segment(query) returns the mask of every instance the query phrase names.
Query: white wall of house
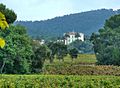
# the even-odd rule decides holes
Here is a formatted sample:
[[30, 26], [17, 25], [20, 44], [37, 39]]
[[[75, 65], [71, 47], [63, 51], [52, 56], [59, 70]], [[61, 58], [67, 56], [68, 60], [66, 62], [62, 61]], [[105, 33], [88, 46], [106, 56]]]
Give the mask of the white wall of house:
[[84, 41], [84, 34], [83, 33], [79, 33], [80, 37], [75, 37], [76, 32], [75, 34], [75, 32], [73, 32], [69, 33], [69, 35], [71, 37], [66, 37], [64, 41], [65, 45], [68, 45], [78, 39], [79, 40]]
[[80, 35], [80, 37], [78, 37], [79, 40], [84, 41], [84, 34], [83, 33], [79, 33]]

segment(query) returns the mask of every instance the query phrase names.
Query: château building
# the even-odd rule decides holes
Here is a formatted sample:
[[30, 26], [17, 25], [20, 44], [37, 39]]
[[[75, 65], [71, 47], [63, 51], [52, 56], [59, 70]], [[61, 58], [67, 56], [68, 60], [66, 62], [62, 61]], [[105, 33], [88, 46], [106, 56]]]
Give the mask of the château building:
[[73, 32], [67, 32], [69, 33], [64, 33], [64, 44], [67, 45], [68, 45], [76, 40], [84, 41], [84, 34], [83, 33]]

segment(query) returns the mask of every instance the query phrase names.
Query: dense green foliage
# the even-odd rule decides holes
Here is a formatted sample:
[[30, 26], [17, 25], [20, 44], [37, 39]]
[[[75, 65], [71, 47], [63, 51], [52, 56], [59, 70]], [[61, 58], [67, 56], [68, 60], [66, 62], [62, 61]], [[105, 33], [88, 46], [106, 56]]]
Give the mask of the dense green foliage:
[[48, 47], [44, 45], [39, 45], [41, 44], [37, 43], [37, 41], [32, 41], [33, 52], [34, 52], [32, 56], [31, 55], [32, 63], [31, 67], [32, 69], [32, 73], [40, 73], [44, 64], [45, 59], [47, 59], [50, 52], [49, 48]]
[[104, 28], [99, 30], [99, 34], [97, 34], [93, 33], [91, 37], [91, 41], [92, 40], [94, 45], [94, 49], [97, 59], [97, 63], [99, 64], [114, 65], [120, 65], [120, 15], [117, 15], [113, 16], [109, 19], [106, 22]]
[[[1, 40], [0, 42], [1, 46], [0, 44], [0, 73], [15, 74], [20, 74], [31, 73], [41, 72], [38, 70], [41, 70], [45, 59], [46, 59], [48, 51], [47, 47], [45, 46], [40, 46], [40, 44], [32, 44], [33, 41], [30, 38], [27, 34], [26, 29], [25, 27], [18, 25], [15, 26], [11, 24], [16, 20], [16, 15], [13, 11], [7, 8], [6, 7], [5, 5], [1, 4], [0, 5], [0, 27], [6, 30], [0, 30], [0, 37], [3, 37], [1, 38], [0, 39]], [[5, 28], [8, 27], [7, 21], [10, 24], [9, 28]], [[5, 44], [6, 42], [6, 46]]]
[[62, 16], [64, 17], [57, 17], [52, 19], [41, 21], [33, 21], [35, 22], [29, 21], [18, 21], [14, 24], [20, 24], [27, 27], [28, 28], [28, 32], [30, 35], [35, 37], [40, 36], [42, 38], [49, 39], [51, 37], [55, 37], [64, 35], [62, 34], [68, 32], [75, 30], [74, 31], [78, 32], [82, 32], [86, 35], [90, 35], [94, 32], [97, 32], [99, 28], [100, 29], [104, 24], [105, 20], [112, 16], [116, 14], [116, 13], [118, 14], [120, 13], [119, 9], [118, 11], [113, 11], [112, 9], [106, 10], [108, 9], [103, 9], [99, 10], [96, 10], [85, 12], [73, 14]]
[[11, 26], [7, 29], [3, 31], [0, 31], [0, 36], [4, 36], [5, 41], [6, 39], [6, 44], [4, 48], [2, 50], [0, 47], [0, 67], [1, 73], [26, 73], [30, 72], [30, 57], [32, 54], [32, 48], [30, 44], [31, 44], [30, 39], [26, 33], [26, 29], [23, 27], [18, 25], [16, 26]]
[[57, 88], [55, 87], [60, 88], [119, 88], [120, 86], [120, 77], [114, 76], [74, 76], [58, 75], [60, 76], [56, 75], [1, 75], [0, 78], [1, 78], [0, 81], [0, 88]]
[[13, 23], [17, 18], [17, 16], [14, 12], [14, 11], [7, 8], [6, 7], [5, 5], [0, 3], [0, 12], [2, 12], [5, 16], [6, 20], [8, 24]]
[[64, 62], [64, 57], [66, 56], [68, 52], [67, 51], [67, 46], [62, 43], [58, 42], [59, 43], [55, 43], [54, 46], [53, 46], [56, 51], [56, 58], [60, 60], [63, 60]]
[[78, 49], [74, 48], [72, 48], [68, 50], [68, 52], [72, 59], [73, 61], [73, 59], [78, 57], [78, 53], [79, 53]]
[[56, 54], [56, 58], [60, 60], [63, 60], [64, 62], [64, 57], [66, 56], [68, 52], [67, 51], [67, 46], [60, 42], [48, 42], [47, 45], [49, 47], [50, 51], [49, 55], [48, 56], [48, 57], [50, 61], [50, 62], [54, 62], [53, 61], [55, 57]]

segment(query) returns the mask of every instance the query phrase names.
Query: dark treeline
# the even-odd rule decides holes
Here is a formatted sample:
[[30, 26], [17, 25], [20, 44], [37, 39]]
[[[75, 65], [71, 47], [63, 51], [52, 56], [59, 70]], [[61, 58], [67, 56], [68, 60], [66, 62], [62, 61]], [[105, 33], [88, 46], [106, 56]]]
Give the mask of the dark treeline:
[[120, 10], [114, 11], [111, 9], [99, 9], [101, 10], [96, 10], [85, 12], [73, 14], [62, 16], [64, 17], [57, 17], [55, 18], [42, 21], [33, 21], [35, 22], [29, 21], [18, 21], [14, 23], [16, 24], [20, 24], [27, 27], [28, 29], [28, 33], [32, 36], [36, 37], [37, 36], [47, 38], [54, 37], [58, 36], [56, 37], [63, 35], [63, 33], [71, 31], [82, 32], [86, 34], [84, 35], [90, 35], [94, 32], [96, 32], [102, 27], [103, 27], [105, 20], [109, 18], [109, 17], [113, 15], [118, 14], [120, 13]]

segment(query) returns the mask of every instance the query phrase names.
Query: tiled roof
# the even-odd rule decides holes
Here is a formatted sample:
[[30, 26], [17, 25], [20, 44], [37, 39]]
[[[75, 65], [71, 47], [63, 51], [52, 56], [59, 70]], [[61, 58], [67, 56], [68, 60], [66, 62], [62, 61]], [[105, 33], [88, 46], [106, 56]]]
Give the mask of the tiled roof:
[[76, 35], [76, 33], [74, 32], [69, 32], [66, 34], [71, 35]]

